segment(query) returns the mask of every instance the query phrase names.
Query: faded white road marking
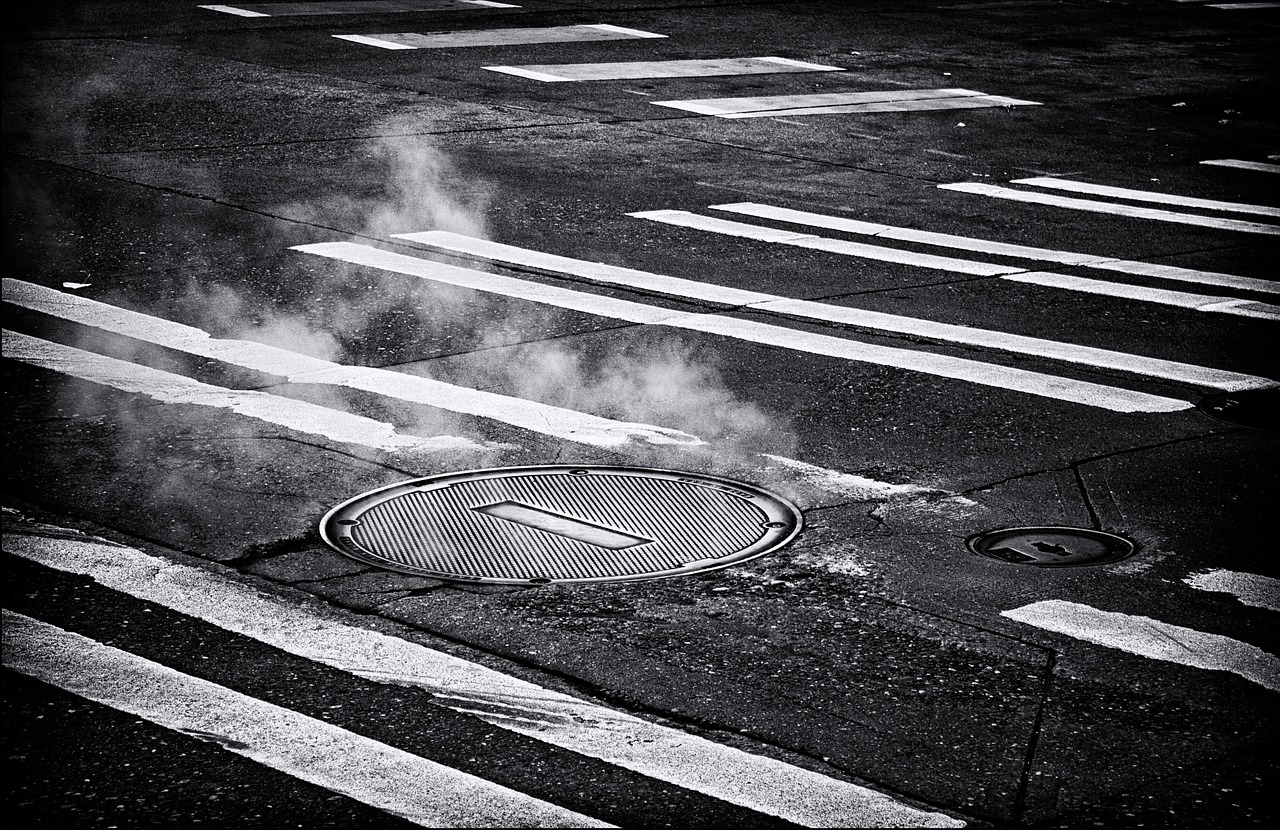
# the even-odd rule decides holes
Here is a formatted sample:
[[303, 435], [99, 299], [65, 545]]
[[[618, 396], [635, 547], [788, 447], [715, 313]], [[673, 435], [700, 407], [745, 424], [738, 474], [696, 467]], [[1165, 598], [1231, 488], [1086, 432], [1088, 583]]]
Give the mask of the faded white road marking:
[[785, 349], [847, 360], [882, 365], [1122, 412], [1168, 412], [1191, 408], [1188, 401], [918, 350], [892, 348], [719, 315], [687, 313], [438, 263], [354, 243], [340, 242], [297, 246], [295, 250], [361, 265], [635, 323], [686, 329]]
[[231, 5], [199, 5], [200, 8], [246, 17], [291, 16], [339, 14], [370, 14], [423, 12], [461, 10], [477, 7], [504, 8], [520, 8], [519, 6], [492, 0], [358, 0], [336, 0], [329, 2], [289, 2]]
[[3, 611], [4, 666], [84, 698], [182, 733], [206, 735], [230, 752], [425, 827], [609, 827], [613, 826], [333, 725], [243, 694], [7, 609]]
[[431, 692], [437, 705], [472, 713], [493, 725], [765, 814], [811, 827], [961, 827], [964, 823], [943, 814], [914, 808], [873, 790], [698, 737], [530, 683], [437, 650], [308, 612], [301, 606], [199, 568], [181, 565], [125, 547], [84, 541], [7, 534], [5, 550], [57, 570], [90, 576], [101, 584], [260, 641], [287, 652], [378, 682], [419, 687]]
[[1101, 185], [1052, 177], [1034, 177], [1014, 180], [1010, 183], [1136, 201], [1142, 201], [1226, 212], [1248, 213], [1280, 218], [1280, 208], [1182, 196], [1171, 194]]
[[401, 42], [399, 39], [405, 37], [404, 35], [388, 35], [333, 35], [334, 38], [390, 50], [412, 50], [420, 47]]
[[503, 66], [487, 66], [483, 69], [549, 82], [557, 82], [713, 76], [781, 73], [785, 72], [844, 71], [841, 67], [805, 63], [777, 57], [751, 57], [715, 59], [604, 63]]
[[265, 17], [269, 16], [268, 14], [225, 5], [199, 5], [198, 8], [225, 13], [237, 16], [250, 17]]
[[996, 255], [1028, 259], [1206, 285], [1212, 285], [1280, 295], [1280, 282], [1139, 261], [1132, 261], [919, 230], [874, 223], [756, 203], [710, 205], [711, 209], [850, 233]]
[[951, 272], [982, 276], [995, 276], [1020, 272], [1022, 268], [915, 252], [907, 250], [877, 246], [792, 231], [779, 230], [770, 227], [730, 221], [679, 210], [655, 210], [628, 213], [633, 217], [725, 235], [828, 251], [848, 255]]
[[1269, 9], [1280, 8], [1280, 3], [1272, 2], [1255, 2], [1253, 3], [1235, 3], [1207, 4], [1206, 8], [1212, 8], [1230, 10], [1246, 10]]
[[1280, 611], [1280, 580], [1259, 575], [1220, 569], [1212, 569], [1182, 579], [1187, 584], [1202, 591], [1231, 593], [1243, 604], [1273, 611]]
[[4, 301], [56, 317], [180, 351], [280, 377], [289, 382], [344, 386], [414, 403], [493, 420], [570, 441], [604, 447], [619, 447], [633, 441], [655, 444], [702, 445], [703, 440], [679, 431], [645, 424], [621, 422], [571, 410], [384, 369], [339, 364], [251, 341], [215, 339], [203, 330], [6, 277], [4, 284]]
[[1266, 378], [1067, 343], [816, 302], [715, 285], [558, 256], [443, 231], [432, 231], [395, 235], [443, 251], [460, 253], [490, 261], [535, 268], [542, 271], [735, 307], [747, 307], [787, 315], [968, 344], [1178, 381], [1196, 386], [1227, 390], [1274, 387], [1279, 384]]
[[1274, 235], [1280, 234], [1280, 225], [1276, 225], [1224, 218], [1181, 213], [1158, 209], [1058, 196], [1051, 194], [1017, 190], [1000, 186], [969, 182], [938, 185], [940, 189], [984, 195], [1008, 200], [1145, 219], [1251, 233]]
[[1026, 272], [1000, 277], [1009, 281], [1035, 284], [1055, 288], [1161, 304], [1208, 312], [1216, 312], [1280, 322], [1280, 306], [1248, 300], [1224, 297], [1218, 297], [1104, 281], [1047, 272]]
[[960, 98], [876, 103], [853, 105], [831, 106], [722, 114], [717, 117], [732, 119], [787, 116], [907, 112], [1024, 106], [1040, 106], [1038, 102], [1029, 101], [997, 96], [975, 96]]
[[580, 25], [534, 28], [521, 28], [425, 33], [396, 33], [365, 35], [334, 35], [335, 38], [396, 50], [445, 48], [601, 41], [646, 38], [664, 38], [668, 36], [605, 24], [585, 24]]
[[725, 118], [769, 117], [793, 115], [887, 112], [1005, 106], [1039, 106], [1038, 102], [1007, 98], [964, 89], [924, 89], [920, 90], [894, 90], [848, 93], [831, 93], [735, 98], [707, 98], [651, 102], [656, 105]]
[[1198, 163], [1204, 165], [1228, 167], [1260, 172], [1280, 173], [1280, 165], [1263, 162], [1259, 162], [1235, 159], [1213, 159], [1211, 160], [1204, 160]]
[[122, 391], [142, 395], [165, 404], [183, 404], [229, 410], [239, 415], [334, 441], [393, 452], [415, 449], [483, 449], [482, 445], [468, 439], [446, 436], [421, 438], [398, 433], [391, 424], [337, 410], [263, 392], [234, 390], [203, 383], [186, 377], [6, 330], [3, 334], [3, 357]]
[[900, 249], [877, 246], [719, 219], [677, 210], [659, 210], [632, 213], [628, 215], [683, 227], [768, 242], [827, 251], [838, 254], [977, 276], [991, 276], [1018, 282], [1032, 282], [1050, 287], [1128, 298], [1204, 311], [1279, 320], [1280, 308], [1269, 304], [1227, 297], [1203, 295], [1094, 280], [1044, 272], [1030, 272], [1023, 268], [914, 252]]
[[1207, 633], [1145, 617], [1100, 610], [1087, 605], [1059, 600], [1046, 600], [1002, 612], [1002, 616], [1030, 625], [1095, 644], [1154, 659], [1200, 668], [1230, 672], [1274, 691], [1280, 691], [1280, 659], [1256, 646], [1221, 635]]
[[[942, 491], [913, 484], [895, 484], [880, 481], [859, 475], [843, 473], [792, 459], [764, 453], [766, 458], [792, 471], [802, 480], [822, 489], [860, 500], [880, 500], [927, 495], [942, 495]], [[953, 499], [962, 497], [952, 495]]]

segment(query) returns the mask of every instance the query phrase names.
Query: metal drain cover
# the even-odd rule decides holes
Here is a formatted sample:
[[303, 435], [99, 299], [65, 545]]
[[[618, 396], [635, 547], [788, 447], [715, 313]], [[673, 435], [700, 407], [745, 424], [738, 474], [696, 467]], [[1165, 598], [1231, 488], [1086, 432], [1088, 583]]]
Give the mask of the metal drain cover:
[[1280, 388], [1270, 388], [1212, 395], [1201, 401], [1198, 406], [1201, 411], [1219, 420], [1235, 425], [1261, 430], [1280, 431]]
[[1108, 564], [1128, 557], [1136, 550], [1135, 545], [1129, 540], [1117, 535], [1089, 529], [1070, 527], [1020, 527], [990, 531], [970, 537], [966, 542], [970, 550], [980, 555], [1008, 563], [1034, 566], [1043, 568], [1074, 567]]
[[504, 584], [606, 582], [682, 576], [721, 568], [771, 552], [796, 537], [803, 522], [796, 506], [753, 485], [697, 474], [627, 467], [565, 465], [505, 468], [442, 475], [399, 483], [358, 496], [331, 510], [321, 521], [321, 536], [334, 548], [365, 563], [397, 571], [448, 580]]

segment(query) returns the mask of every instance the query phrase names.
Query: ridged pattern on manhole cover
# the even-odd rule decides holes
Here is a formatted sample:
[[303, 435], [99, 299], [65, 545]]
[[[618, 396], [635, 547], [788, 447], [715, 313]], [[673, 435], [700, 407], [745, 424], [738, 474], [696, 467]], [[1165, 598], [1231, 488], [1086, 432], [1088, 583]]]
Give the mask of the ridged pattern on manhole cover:
[[800, 514], [792, 504], [752, 485], [701, 475], [626, 467], [550, 466], [476, 471], [409, 481], [360, 496], [332, 510], [321, 523], [324, 540], [349, 556], [389, 569], [446, 579], [502, 583], [619, 581], [682, 575], [719, 568], [758, 556], [782, 546], [800, 532]]

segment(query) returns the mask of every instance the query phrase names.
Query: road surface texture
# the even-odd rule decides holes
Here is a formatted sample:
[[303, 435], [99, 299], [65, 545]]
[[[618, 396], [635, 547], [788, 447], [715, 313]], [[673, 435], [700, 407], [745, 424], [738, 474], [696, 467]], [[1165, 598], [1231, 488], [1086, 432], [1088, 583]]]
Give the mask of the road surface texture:
[[[736, 2], [712, 0], [366, 0], [205, 5], [172, 1], [24, 3], [5, 31], [4, 508], [7, 811], [27, 827], [729, 826], [910, 827], [1275, 826], [1280, 676], [1276, 547], [1280, 190], [1276, 58], [1280, 4], [1115, 0]], [[676, 508], [503, 496], [465, 510], [457, 556], [474, 558], [480, 579], [379, 559], [346, 533], [375, 532], [373, 519], [323, 517], [359, 495], [402, 482], [515, 467], [561, 488], [653, 471], [686, 499]], [[728, 539], [720, 504], [754, 511], [757, 488], [780, 499], [763, 555], [723, 560], [697, 542], [669, 579], [586, 581], [544, 577], [521, 551], [585, 550], [596, 564], [666, 543], [645, 522]], [[391, 531], [427, 547], [443, 532], [416, 513]], [[1054, 527], [1107, 532], [1119, 547], [1091, 560], [1086, 538]], [[978, 533], [1031, 526], [979, 555]], [[415, 505], [463, 492], [428, 482]]]

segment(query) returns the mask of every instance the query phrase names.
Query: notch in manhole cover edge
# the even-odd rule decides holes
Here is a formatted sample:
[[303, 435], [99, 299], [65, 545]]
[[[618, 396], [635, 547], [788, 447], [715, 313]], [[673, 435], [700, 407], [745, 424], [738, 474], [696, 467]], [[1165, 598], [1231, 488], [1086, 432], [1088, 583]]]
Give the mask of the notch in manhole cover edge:
[[1137, 545], [1132, 541], [1117, 534], [1086, 528], [1064, 526], [1029, 526], [997, 529], [974, 534], [965, 540], [966, 547], [974, 554], [1003, 563], [1044, 568], [1068, 568], [1107, 565], [1127, 559], [1136, 553]]
[[[325, 543], [350, 558], [381, 569], [456, 582], [517, 585], [635, 581], [685, 576], [718, 570], [774, 552], [791, 542], [803, 528], [803, 516], [794, 504], [756, 485], [699, 473], [610, 465], [536, 465], [447, 473], [386, 485], [343, 502], [326, 513], [318, 528]], [[679, 511], [702, 511], [682, 522]], [[593, 502], [593, 488], [598, 490], [603, 502]], [[635, 504], [627, 500], [627, 495], [640, 496]], [[725, 528], [715, 522], [731, 519]]]
[[1280, 431], [1280, 389], [1274, 386], [1233, 392], [1223, 392], [1210, 395], [1202, 399], [1197, 405], [1199, 411], [1221, 422], [1253, 429], [1273, 432]]

